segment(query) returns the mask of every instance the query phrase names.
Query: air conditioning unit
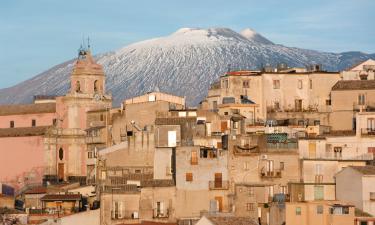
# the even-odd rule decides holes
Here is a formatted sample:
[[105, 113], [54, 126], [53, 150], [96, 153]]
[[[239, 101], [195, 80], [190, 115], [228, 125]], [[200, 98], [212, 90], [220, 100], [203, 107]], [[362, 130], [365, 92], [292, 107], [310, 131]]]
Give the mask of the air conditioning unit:
[[268, 156], [266, 155], [261, 155], [261, 160], [267, 160]]
[[139, 219], [139, 215], [138, 211], [136, 211], [132, 213], [132, 218], [135, 219]]

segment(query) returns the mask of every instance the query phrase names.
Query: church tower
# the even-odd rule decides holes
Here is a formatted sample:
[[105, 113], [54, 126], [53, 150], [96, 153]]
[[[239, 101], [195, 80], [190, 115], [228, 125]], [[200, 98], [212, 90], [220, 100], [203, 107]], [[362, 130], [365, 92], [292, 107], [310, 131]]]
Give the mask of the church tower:
[[78, 58], [72, 72], [71, 77], [71, 88], [70, 93], [72, 94], [76, 93], [83, 94], [88, 94], [93, 96], [98, 95], [103, 95], [105, 92], [105, 77], [104, 72], [102, 66], [95, 62], [91, 53], [89, 44], [87, 47], [81, 47], [78, 52]]

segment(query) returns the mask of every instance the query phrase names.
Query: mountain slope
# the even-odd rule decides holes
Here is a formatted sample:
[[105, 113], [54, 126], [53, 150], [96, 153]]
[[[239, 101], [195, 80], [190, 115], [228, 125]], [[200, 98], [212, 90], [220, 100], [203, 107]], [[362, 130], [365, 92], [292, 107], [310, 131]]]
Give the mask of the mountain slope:
[[[357, 52], [339, 53], [341, 54], [323, 52], [287, 47], [273, 43], [251, 29], [246, 29], [240, 33], [226, 28], [211, 28], [207, 29], [189, 28], [183, 28], [168, 36], [135, 43], [115, 51], [95, 56], [98, 63], [102, 64], [107, 76], [107, 91], [112, 92], [114, 99], [114, 104], [118, 105], [124, 99], [157, 89], [161, 91], [187, 97], [188, 105], [194, 105], [203, 99], [207, 92], [209, 85], [229, 69], [255, 69], [266, 64], [275, 65], [282, 62], [292, 66], [305, 66], [311, 64], [322, 64], [325, 70], [341, 70], [360, 60], [364, 60], [375, 56]], [[63, 95], [69, 88], [69, 75], [75, 60], [71, 60], [56, 66], [30, 79], [12, 87], [0, 90], [0, 104], [31, 102], [32, 96], [38, 94]]]

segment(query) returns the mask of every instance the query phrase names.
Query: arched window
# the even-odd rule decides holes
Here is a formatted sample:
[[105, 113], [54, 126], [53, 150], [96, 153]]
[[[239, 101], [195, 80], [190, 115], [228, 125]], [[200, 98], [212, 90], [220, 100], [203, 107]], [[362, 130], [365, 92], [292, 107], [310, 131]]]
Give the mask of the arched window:
[[98, 80], [95, 80], [94, 83], [94, 92], [97, 92], [98, 90]]
[[80, 81], [76, 81], [76, 92], [81, 92], [80, 83]]
[[62, 160], [63, 160], [64, 154], [64, 152], [62, 148], [60, 148], [59, 151], [58, 156], [59, 154], [59, 159]]

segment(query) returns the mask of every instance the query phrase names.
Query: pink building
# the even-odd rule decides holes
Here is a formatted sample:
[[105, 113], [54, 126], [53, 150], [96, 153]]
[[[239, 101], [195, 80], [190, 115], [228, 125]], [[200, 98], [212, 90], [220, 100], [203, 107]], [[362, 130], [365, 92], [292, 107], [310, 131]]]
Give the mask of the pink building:
[[40, 104], [16, 105], [6, 105], [0, 106], [0, 182], [8, 183], [17, 188], [29, 183], [41, 183], [45, 165], [44, 156], [44, 136], [48, 129], [52, 127], [56, 120], [56, 107], [55, 103], [38, 103]]

